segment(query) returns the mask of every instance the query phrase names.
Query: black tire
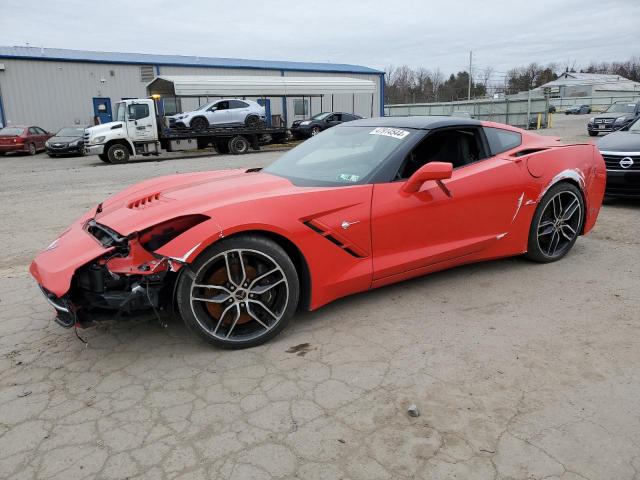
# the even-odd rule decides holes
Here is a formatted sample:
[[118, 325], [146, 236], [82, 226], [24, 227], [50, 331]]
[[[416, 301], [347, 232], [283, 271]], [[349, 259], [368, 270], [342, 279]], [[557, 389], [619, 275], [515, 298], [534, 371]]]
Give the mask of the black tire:
[[589, 136], [598, 136], [598, 133], [600, 132], [594, 131], [588, 131]]
[[317, 127], [313, 127], [310, 133], [310, 134], [312, 137], [315, 136], [321, 132], [321, 130], [320, 128], [316, 126]]
[[197, 117], [190, 121], [190, 128], [196, 131], [200, 131], [205, 130], [210, 127], [208, 122], [205, 118], [201, 117]]
[[215, 151], [219, 154], [229, 154], [229, 147], [228, 140], [219, 140], [215, 142], [214, 143], [214, 147]]
[[528, 250], [525, 256], [532, 261], [543, 263], [547, 263], [559, 260], [571, 250], [582, 230], [585, 214], [584, 201], [581, 191], [573, 184], [566, 182], [560, 182], [549, 189], [540, 202], [533, 217], [528, 238]]
[[130, 155], [128, 149], [126, 145], [119, 143], [117, 143], [110, 146], [107, 151], [107, 156], [110, 163], [114, 164], [118, 164], [127, 163], [129, 159]]
[[104, 154], [98, 154], [99, 159], [106, 163], [111, 163], [109, 159], [108, 155], [103, 153]]
[[228, 142], [229, 153], [236, 155], [248, 153], [250, 147], [250, 143], [245, 137], [241, 135], [236, 136], [231, 138]]
[[35, 144], [31, 143], [28, 146], [28, 154], [32, 156], [36, 154], [37, 153], [37, 149]]
[[261, 122], [260, 118], [256, 115], [248, 115], [245, 120], [245, 124], [248, 128], [252, 129], [256, 129], [260, 127], [261, 126]]
[[0, 151], [0, 156], [5, 156], [6, 152], [2, 151]]
[[241, 235], [219, 241], [207, 249], [181, 274], [177, 287], [176, 299], [179, 313], [189, 329], [205, 340], [221, 348], [240, 349], [259, 345], [273, 338], [285, 328], [297, 309], [300, 291], [298, 275], [293, 263], [286, 253], [277, 243], [259, 235]]

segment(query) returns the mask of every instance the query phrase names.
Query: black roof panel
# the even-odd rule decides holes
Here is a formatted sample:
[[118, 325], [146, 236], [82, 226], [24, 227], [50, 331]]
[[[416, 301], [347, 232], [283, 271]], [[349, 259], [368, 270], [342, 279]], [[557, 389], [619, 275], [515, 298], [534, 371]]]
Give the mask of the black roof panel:
[[481, 124], [477, 119], [443, 116], [392, 116], [390, 117], [377, 117], [351, 121], [342, 125], [344, 126], [353, 126], [376, 127], [380, 126], [387, 127], [403, 128], [424, 129], [431, 129], [452, 126], [480, 126]]

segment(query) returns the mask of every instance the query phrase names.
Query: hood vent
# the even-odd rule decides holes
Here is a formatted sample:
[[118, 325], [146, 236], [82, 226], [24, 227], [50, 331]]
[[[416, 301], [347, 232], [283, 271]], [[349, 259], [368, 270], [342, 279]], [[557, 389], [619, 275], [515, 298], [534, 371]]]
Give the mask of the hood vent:
[[355, 245], [347, 241], [341, 235], [337, 235], [329, 228], [314, 219], [303, 222], [306, 226], [346, 252], [348, 254], [356, 258], [364, 258], [367, 256], [365, 252], [363, 252]]
[[133, 209], [139, 209], [148, 207], [152, 206], [160, 200], [160, 192], [155, 193], [133, 201], [128, 204], [126, 208]]

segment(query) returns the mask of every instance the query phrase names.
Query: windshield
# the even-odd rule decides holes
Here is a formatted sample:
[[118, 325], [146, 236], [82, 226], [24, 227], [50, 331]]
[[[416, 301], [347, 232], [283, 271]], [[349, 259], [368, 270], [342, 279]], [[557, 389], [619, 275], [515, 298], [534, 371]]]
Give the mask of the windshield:
[[331, 114], [331, 112], [322, 112], [324, 113], [320, 113], [312, 117], [313, 120], [322, 120]]
[[628, 129], [629, 132], [640, 133], [640, 118], [634, 122]]
[[0, 130], [0, 136], [15, 136], [20, 135], [22, 134], [24, 130], [23, 128], [13, 127], [6, 127], [1, 129]]
[[605, 111], [608, 113], [633, 113], [635, 109], [636, 104], [614, 103]]
[[297, 184], [308, 186], [324, 186], [349, 185], [366, 183], [371, 174], [395, 151], [415, 134], [414, 130], [382, 127], [363, 127], [343, 126], [330, 129], [304, 142], [281, 157], [263, 171], [287, 178]]
[[116, 104], [116, 112], [115, 121], [125, 121], [125, 117], [126, 109], [124, 101]]
[[66, 127], [61, 129], [61, 130], [57, 132], [56, 136], [67, 137], [83, 136], [84, 132], [84, 128], [82, 127]]

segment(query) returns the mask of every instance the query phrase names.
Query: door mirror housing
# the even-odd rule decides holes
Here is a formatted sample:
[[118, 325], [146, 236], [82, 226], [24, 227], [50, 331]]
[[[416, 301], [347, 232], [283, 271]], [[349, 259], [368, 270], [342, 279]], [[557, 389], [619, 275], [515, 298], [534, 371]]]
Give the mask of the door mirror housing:
[[451, 178], [453, 169], [453, 165], [451, 163], [443, 162], [429, 162], [417, 170], [405, 183], [402, 190], [407, 193], [414, 193], [419, 191], [422, 186], [426, 181], [433, 180], [440, 182], [442, 180]]

